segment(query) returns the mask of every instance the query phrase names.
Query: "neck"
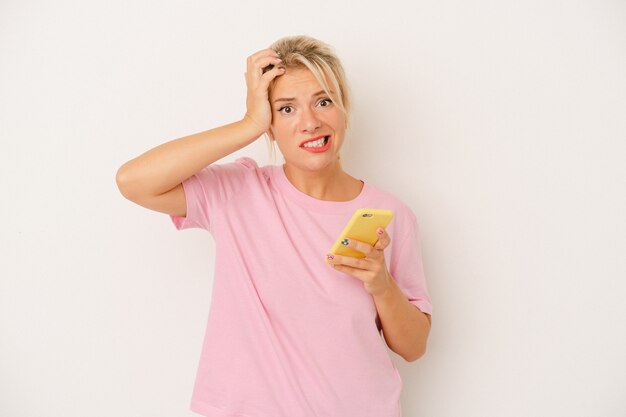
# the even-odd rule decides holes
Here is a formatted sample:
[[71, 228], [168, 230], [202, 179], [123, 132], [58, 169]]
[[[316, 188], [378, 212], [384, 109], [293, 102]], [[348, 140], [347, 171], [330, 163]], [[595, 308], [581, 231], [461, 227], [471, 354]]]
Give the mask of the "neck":
[[333, 164], [323, 169], [312, 171], [304, 170], [287, 163], [283, 164], [283, 169], [288, 180], [300, 191], [316, 199], [328, 201], [349, 201], [356, 197], [360, 192], [363, 184], [358, 180], [352, 177], [342, 170], [340, 161], [338, 160]]

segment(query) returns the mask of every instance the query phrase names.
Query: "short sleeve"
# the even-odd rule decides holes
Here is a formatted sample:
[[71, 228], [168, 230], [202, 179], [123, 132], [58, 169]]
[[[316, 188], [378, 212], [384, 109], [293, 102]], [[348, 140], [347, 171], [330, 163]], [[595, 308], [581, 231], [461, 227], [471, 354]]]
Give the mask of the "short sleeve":
[[182, 182], [185, 195], [187, 211], [185, 216], [169, 215], [177, 230], [192, 228], [199, 228], [211, 231], [211, 219], [215, 213], [220, 211], [229, 199], [244, 187], [246, 180], [252, 175], [258, 167], [255, 161], [249, 158], [241, 158], [231, 163], [209, 165]]
[[432, 306], [427, 287], [423, 266], [420, 243], [418, 225], [414, 215], [410, 211], [406, 219], [403, 232], [400, 236], [396, 236], [398, 242], [392, 242], [392, 250], [390, 262], [390, 273], [400, 288], [408, 298], [409, 302], [417, 307], [423, 312], [432, 315]]

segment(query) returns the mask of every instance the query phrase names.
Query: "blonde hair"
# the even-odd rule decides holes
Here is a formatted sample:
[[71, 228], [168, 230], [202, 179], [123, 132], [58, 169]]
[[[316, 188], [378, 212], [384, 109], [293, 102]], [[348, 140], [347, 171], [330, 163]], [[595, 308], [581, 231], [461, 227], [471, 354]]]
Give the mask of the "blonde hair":
[[[351, 105], [350, 95], [343, 67], [339, 59], [332, 48], [327, 44], [314, 38], [302, 35], [281, 38], [272, 44], [269, 48], [280, 54], [282, 61], [281, 65], [288, 69], [298, 69], [305, 68], [311, 71], [324, 90], [345, 115], [347, 127], [349, 124]], [[274, 161], [274, 152], [273, 141], [268, 136], [271, 156]], [[276, 77], [270, 83], [268, 90], [270, 96], [278, 77]]]

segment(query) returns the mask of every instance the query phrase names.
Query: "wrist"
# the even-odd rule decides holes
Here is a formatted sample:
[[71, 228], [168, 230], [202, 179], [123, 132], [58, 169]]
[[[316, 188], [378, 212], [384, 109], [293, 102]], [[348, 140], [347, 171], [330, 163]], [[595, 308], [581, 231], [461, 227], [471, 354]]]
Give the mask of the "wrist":
[[369, 291], [371, 295], [375, 298], [383, 299], [392, 296], [395, 287], [397, 288], [396, 283], [388, 272], [385, 276], [385, 278], [380, 281], [374, 286], [370, 286]]
[[249, 137], [256, 139], [263, 135], [268, 130], [263, 128], [261, 124], [256, 121], [253, 117], [246, 113], [239, 123], [240, 123], [242, 127], [247, 133]]

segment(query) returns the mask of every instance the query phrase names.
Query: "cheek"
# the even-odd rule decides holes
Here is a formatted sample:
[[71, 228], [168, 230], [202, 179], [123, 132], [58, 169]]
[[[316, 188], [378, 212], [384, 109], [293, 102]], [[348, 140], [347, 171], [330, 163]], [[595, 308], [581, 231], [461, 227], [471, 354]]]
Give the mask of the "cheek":
[[287, 118], [282, 118], [278, 115], [273, 118], [270, 126], [273, 132], [277, 135], [289, 135], [293, 130], [294, 125], [297, 123], [295, 117]]
[[336, 131], [344, 131], [346, 126], [346, 119], [342, 112], [338, 110], [332, 114], [328, 115], [327, 123], [331, 126], [333, 126]]
[[294, 136], [291, 132], [291, 130], [287, 124], [283, 121], [276, 123], [272, 123], [270, 127], [273, 137], [274, 141], [281, 151], [285, 150], [284, 146], [292, 141]]

